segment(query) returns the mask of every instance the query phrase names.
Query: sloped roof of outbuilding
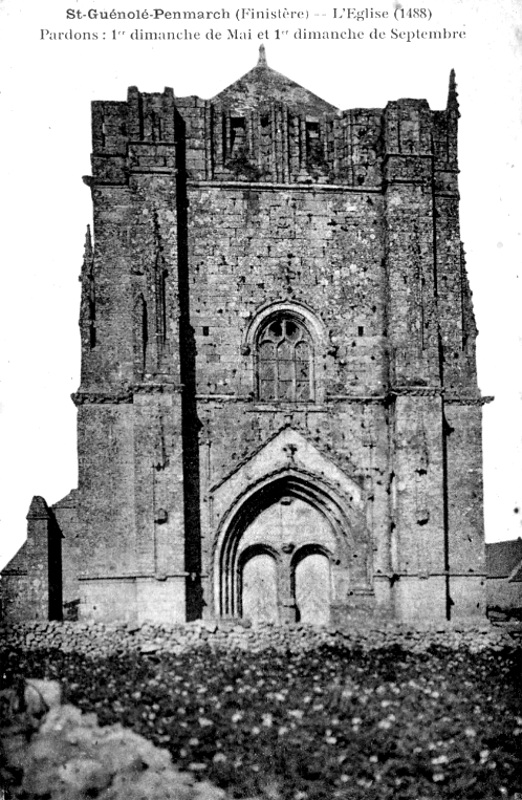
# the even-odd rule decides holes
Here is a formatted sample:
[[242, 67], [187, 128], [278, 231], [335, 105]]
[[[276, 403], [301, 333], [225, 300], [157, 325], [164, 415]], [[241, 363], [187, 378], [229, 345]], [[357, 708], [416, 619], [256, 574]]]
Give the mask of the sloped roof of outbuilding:
[[506, 578], [511, 576], [511, 580], [516, 581], [522, 580], [522, 538], [518, 539], [486, 544], [486, 566], [488, 578]]
[[510, 582], [522, 582], [522, 559], [521, 559], [514, 571], [512, 573], [510, 577]]
[[261, 44], [258, 64], [255, 67], [213, 98], [212, 102], [239, 109], [258, 108], [265, 104], [278, 101], [290, 107], [295, 107], [312, 115], [337, 112], [337, 108], [280, 73], [270, 68], [267, 63], [264, 46]]

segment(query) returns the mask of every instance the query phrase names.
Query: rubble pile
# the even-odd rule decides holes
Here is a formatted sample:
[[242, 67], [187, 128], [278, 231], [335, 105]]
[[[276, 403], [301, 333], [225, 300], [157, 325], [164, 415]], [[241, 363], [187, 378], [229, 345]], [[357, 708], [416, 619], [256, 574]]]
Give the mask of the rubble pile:
[[0, 691], [1, 716], [0, 721], [1, 748], [0, 787], [5, 787], [11, 799], [84, 800], [95, 797], [103, 800], [227, 800], [225, 792], [206, 781], [198, 782], [192, 773], [178, 771], [173, 765], [168, 751], [157, 747], [143, 737], [117, 723], [100, 728], [95, 714], [82, 712], [73, 705], [61, 703], [60, 684], [55, 681], [28, 679], [21, 686]]

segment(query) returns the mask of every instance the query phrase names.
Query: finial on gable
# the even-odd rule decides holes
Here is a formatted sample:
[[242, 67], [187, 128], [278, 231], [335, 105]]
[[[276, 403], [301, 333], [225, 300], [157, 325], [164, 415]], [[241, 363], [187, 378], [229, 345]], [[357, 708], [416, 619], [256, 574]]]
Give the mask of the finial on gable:
[[262, 43], [259, 48], [259, 57], [257, 66], [260, 67], [267, 67], [267, 63], [265, 47]]
[[458, 111], [459, 108], [457, 86], [456, 83], [455, 71], [453, 68], [450, 73], [447, 107], [448, 110]]

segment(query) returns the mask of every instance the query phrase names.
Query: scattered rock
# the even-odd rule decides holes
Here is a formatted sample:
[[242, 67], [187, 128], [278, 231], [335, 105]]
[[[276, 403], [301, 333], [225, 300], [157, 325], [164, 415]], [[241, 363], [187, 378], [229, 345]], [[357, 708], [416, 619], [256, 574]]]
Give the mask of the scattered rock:
[[26, 681], [24, 696], [24, 700], [26, 711], [34, 716], [42, 716], [51, 709], [59, 706], [61, 702], [61, 689], [60, 684], [56, 681], [49, 681], [31, 678]]
[[131, 634], [138, 632], [141, 630], [141, 626], [139, 624], [135, 623], [128, 623], [126, 627], [127, 632]]
[[153, 654], [159, 651], [160, 649], [160, 644], [156, 643], [152, 643], [148, 644], [143, 644], [140, 648], [140, 652], [143, 654]]

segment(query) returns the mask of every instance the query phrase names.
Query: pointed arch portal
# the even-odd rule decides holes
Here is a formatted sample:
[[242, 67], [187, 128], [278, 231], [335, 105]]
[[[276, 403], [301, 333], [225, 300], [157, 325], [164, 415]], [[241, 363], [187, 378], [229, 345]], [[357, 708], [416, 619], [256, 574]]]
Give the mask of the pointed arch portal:
[[300, 621], [316, 624], [329, 624], [332, 603], [340, 600], [340, 592], [346, 594], [350, 558], [354, 544], [350, 523], [342, 502], [335, 494], [319, 482], [294, 473], [268, 479], [261, 485], [253, 489], [230, 510], [219, 534], [215, 562], [216, 610], [221, 617], [247, 617], [254, 622], [269, 621], [273, 622]]

